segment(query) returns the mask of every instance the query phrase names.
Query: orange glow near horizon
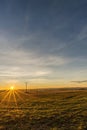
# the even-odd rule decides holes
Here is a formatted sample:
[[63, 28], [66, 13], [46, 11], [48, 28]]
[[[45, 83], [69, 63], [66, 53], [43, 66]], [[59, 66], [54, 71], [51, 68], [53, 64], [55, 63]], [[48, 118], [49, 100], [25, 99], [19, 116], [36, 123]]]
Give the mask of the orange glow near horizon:
[[[30, 89], [37, 89], [50, 88], [64, 88], [77, 87], [87, 87], [87, 83], [82, 83], [68, 82], [58, 82], [60, 83], [54, 82], [56, 83], [52, 82], [53, 83], [37, 83], [39, 84], [35, 83], [28, 84], [28, 87], [26, 88]], [[8, 90], [12, 91], [13, 90], [14, 91], [20, 89], [26, 89], [25, 83], [24, 85], [23, 83], [18, 84], [20, 83], [16, 84], [18, 83], [12, 83], [14, 84], [10, 83], [4, 86], [1, 84], [0, 87], [1, 85], [0, 90]]]

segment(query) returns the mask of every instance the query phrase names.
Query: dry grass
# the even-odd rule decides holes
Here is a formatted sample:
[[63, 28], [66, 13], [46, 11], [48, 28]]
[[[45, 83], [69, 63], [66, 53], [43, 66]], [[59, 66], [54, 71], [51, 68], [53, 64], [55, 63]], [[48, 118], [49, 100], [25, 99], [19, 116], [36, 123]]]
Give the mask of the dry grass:
[[39, 91], [33, 90], [29, 92], [31, 93], [25, 93], [24, 91], [19, 90], [12, 92], [6, 91], [0, 92], [0, 130], [87, 130], [87, 90], [71, 91], [73, 90], [65, 90], [61, 91], [57, 90], [45, 90]]

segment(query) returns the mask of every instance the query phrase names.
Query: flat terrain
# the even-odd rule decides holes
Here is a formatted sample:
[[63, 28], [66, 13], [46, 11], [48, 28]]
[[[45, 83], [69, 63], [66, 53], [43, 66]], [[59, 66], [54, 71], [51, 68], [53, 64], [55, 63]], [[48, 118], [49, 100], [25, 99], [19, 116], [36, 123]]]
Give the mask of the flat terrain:
[[26, 93], [22, 90], [18, 90], [12, 91], [14, 90], [6, 91], [0, 91], [0, 130], [87, 130], [87, 90], [64, 90], [53, 89], [49, 90], [31, 90], [27, 93]]

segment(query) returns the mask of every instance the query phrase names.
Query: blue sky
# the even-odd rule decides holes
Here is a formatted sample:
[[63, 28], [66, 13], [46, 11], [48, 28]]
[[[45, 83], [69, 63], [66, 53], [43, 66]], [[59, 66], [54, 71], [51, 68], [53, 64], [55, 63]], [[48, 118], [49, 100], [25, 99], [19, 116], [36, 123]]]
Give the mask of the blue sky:
[[60, 84], [65, 84], [69, 86], [70, 84], [74, 83], [79, 86], [85, 82], [86, 87], [87, 73], [87, 1], [85, 0], [28, 0], [1, 0], [0, 3], [0, 78], [1, 84], [8, 83], [12, 83], [29, 81], [32, 84], [51, 84], [55, 86], [60, 86]]

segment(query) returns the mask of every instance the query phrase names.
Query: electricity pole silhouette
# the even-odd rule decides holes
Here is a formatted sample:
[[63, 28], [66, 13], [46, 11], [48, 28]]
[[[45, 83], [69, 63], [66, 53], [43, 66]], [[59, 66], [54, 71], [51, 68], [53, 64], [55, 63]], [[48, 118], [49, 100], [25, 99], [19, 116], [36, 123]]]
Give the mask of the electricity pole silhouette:
[[29, 83], [25, 82], [26, 91], [25, 91], [27, 94], [28, 90], [27, 92], [28, 88], [28, 84]]

